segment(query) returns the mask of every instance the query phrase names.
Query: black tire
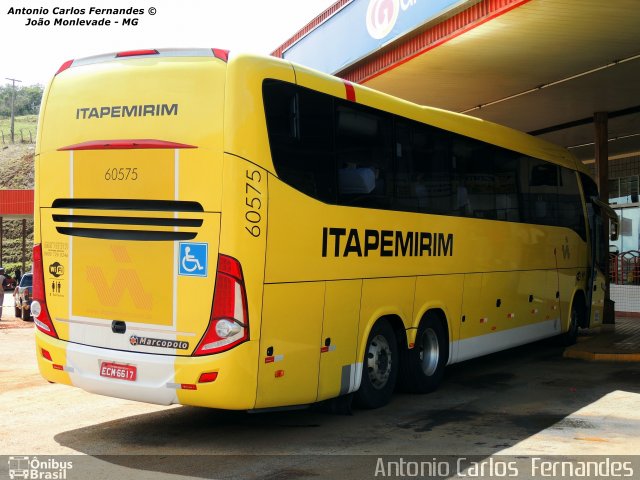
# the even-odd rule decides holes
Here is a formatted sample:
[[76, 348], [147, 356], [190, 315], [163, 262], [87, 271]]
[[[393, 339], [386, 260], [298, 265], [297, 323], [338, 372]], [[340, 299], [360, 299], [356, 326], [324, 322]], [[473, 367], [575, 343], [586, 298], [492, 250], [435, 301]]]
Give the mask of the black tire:
[[418, 328], [414, 348], [406, 350], [404, 358], [403, 367], [400, 380], [402, 389], [407, 392], [418, 393], [428, 393], [434, 391], [441, 382], [448, 359], [448, 349], [447, 336], [442, 323], [434, 314], [427, 314]]
[[386, 320], [380, 320], [373, 327], [368, 338], [365, 351], [360, 388], [355, 394], [355, 401], [357, 406], [368, 409], [379, 408], [389, 403], [393, 394], [398, 374], [399, 358], [396, 337], [392, 328]]
[[579, 326], [580, 322], [578, 309], [576, 307], [576, 300], [575, 298], [571, 310], [570, 319], [570, 323], [567, 332], [561, 334], [557, 337], [559, 345], [567, 347], [575, 344], [577, 340]]
[[22, 309], [18, 306], [17, 305], [14, 307], [15, 313], [15, 317], [17, 318], [21, 318], [22, 316]]
[[22, 309], [21, 316], [22, 320], [25, 321], [31, 321], [30, 310], [31, 309]]

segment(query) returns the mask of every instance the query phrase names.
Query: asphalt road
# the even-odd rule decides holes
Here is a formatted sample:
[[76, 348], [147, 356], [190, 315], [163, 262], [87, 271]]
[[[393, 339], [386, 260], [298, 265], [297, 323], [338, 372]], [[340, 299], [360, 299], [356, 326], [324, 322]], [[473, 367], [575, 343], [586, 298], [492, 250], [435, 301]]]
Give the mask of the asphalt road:
[[[37, 374], [32, 324], [11, 319], [13, 309], [5, 309], [0, 331], [0, 455], [50, 456], [74, 455], [75, 470], [70, 470], [67, 479], [84, 478], [89, 470], [92, 479], [109, 478], [245, 478], [271, 480], [306, 478], [379, 478], [380, 458], [395, 460], [411, 458], [433, 463], [464, 457], [481, 459], [514, 458], [528, 463], [531, 456], [583, 455], [620, 456], [640, 453], [640, 364], [592, 363], [562, 358], [560, 349], [549, 342], [538, 343], [450, 367], [440, 390], [428, 395], [396, 394], [388, 407], [372, 411], [355, 410], [352, 415], [337, 415], [315, 409], [255, 414], [210, 410], [184, 406], [161, 407], [89, 394], [75, 388], [47, 383]], [[0, 461], [0, 475], [6, 466]], [[635, 475], [640, 476], [640, 463]]]

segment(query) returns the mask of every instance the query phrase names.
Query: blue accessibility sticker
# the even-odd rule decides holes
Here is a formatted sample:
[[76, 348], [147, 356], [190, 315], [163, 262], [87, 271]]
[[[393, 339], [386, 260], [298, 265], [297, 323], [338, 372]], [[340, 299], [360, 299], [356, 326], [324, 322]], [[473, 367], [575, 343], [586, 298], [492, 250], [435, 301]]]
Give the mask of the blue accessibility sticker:
[[189, 276], [208, 277], [208, 243], [179, 242], [179, 275], [184, 276]]

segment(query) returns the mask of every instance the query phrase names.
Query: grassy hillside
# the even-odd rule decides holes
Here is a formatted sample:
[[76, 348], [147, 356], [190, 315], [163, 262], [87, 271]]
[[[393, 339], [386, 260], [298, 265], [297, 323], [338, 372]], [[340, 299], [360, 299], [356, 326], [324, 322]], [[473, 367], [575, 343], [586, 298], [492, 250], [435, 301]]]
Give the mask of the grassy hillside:
[[[0, 189], [32, 189], [34, 185], [34, 144], [26, 144], [4, 145], [0, 144]], [[3, 219], [3, 248], [0, 264], [5, 267], [7, 273], [13, 276], [16, 268], [22, 268], [22, 220]], [[31, 251], [33, 244], [33, 221], [28, 219], [26, 227], [27, 234], [26, 245], [26, 272], [31, 269]], [[4, 125], [3, 120], [0, 120], [0, 125]]]

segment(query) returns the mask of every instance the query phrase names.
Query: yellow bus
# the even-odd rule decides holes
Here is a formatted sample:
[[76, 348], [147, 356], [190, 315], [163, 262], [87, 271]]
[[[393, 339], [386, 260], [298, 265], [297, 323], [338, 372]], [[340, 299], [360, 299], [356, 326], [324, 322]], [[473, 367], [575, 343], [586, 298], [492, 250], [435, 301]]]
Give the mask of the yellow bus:
[[606, 247], [600, 216], [608, 207], [596, 201], [597, 189], [585, 168], [565, 150], [519, 132], [468, 116], [420, 106], [278, 59], [234, 54], [217, 49], [128, 51], [65, 62], [45, 91], [39, 123], [36, 157], [36, 194], [33, 304], [39, 369], [46, 379], [100, 394], [160, 404], [184, 404], [238, 410], [255, 410], [311, 404], [333, 398], [354, 399], [366, 409], [388, 404], [395, 388], [428, 393], [440, 383], [445, 366], [557, 334], [570, 343], [579, 329], [602, 322]]

